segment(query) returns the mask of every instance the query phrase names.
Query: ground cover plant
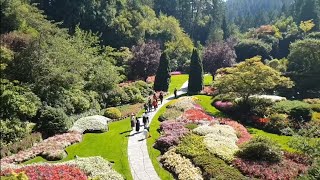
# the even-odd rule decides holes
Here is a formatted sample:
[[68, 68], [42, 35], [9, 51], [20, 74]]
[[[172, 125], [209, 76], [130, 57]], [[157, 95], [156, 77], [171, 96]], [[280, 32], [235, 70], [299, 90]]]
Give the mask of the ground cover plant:
[[44, 157], [49, 160], [53, 160], [62, 159], [66, 154], [64, 148], [74, 143], [79, 142], [82, 140], [82, 134], [75, 132], [68, 132], [70, 133], [59, 134], [61, 135], [56, 135], [45, 140], [28, 149], [18, 152], [18, 153], [1, 159], [1, 164], [20, 163], [35, 157], [35, 156], [40, 155]]
[[[78, 158], [73, 160], [60, 163], [39, 163], [28, 165], [17, 165], [5, 166], [2, 168], [1, 175], [8, 175], [13, 173], [11, 172], [18, 172], [25, 171], [27, 176], [33, 176], [29, 179], [40, 179], [38, 178], [47, 179], [73, 179], [75, 178], [78, 179], [96, 178], [103, 180], [115, 179], [116, 180], [123, 180], [124, 178], [118, 173], [112, 169], [112, 164], [99, 156], [95, 157]], [[74, 171], [76, 171], [78, 174], [74, 174]], [[73, 169], [70, 170], [70, 168], [75, 168], [75, 170]], [[72, 178], [72, 174], [75, 177]]]
[[163, 155], [162, 155], [160, 160], [167, 169], [172, 172], [176, 175], [178, 179], [183, 180], [191, 179], [198, 180], [203, 180], [202, 176], [201, 175], [201, 170], [193, 165], [191, 161], [187, 158], [184, 157], [179, 154], [175, 153], [175, 149], [172, 149], [168, 151]]
[[43, 179], [64, 179], [69, 180], [73, 179], [86, 180], [87, 178], [86, 174], [76, 167], [65, 165], [58, 166], [40, 165], [33, 165], [35, 166], [30, 166], [19, 168], [20, 169], [2, 171], [1, 173], [1, 177], [4, 178], [4, 176], [7, 176], [13, 173], [17, 173], [24, 172], [28, 178], [28, 179], [32, 180]]

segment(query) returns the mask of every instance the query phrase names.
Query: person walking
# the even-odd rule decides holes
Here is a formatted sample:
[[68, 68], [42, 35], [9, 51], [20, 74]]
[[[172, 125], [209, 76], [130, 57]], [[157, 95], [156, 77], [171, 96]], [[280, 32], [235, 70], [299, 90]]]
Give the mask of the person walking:
[[135, 125], [136, 121], [135, 123], [135, 117], [133, 113], [131, 115], [131, 125], [132, 131], [134, 129]]
[[136, 131], [139, 132], [140, 128], [140, 123], [139, 119], [136, 119]]
[[152, 110], [152, 101], [150, 97], [149, 97], [148, 102], [148, 104], [149, 112], [153, 111]]
[[161, 103], [162, 104], [164, 96], [163, 97], [163, 92], [160, 92], [159, 98]]
[[157, 99], [154, 99], [153, 102], [153, 106], [155, 110], [156, 110], [158, 106], [158, 102]]
[[146, 113], [149, 112], [148, 104], [146, 103], [145, 102], [144, 107]]
[[174, 95], [176, 99], [177, 97], [177, 89], [175, 87], [174, 91]]

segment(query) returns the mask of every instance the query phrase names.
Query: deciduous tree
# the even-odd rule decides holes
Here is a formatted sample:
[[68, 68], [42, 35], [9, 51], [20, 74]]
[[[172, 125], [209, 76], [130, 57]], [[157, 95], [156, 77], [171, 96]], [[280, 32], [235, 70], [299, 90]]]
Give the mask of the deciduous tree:
[[248, 102], [249, 96], [262, 93], [268, 90], [273, 89], [279, 87], [287, 87], [289, 88], [293, 86], [293, 82], [288, 78], [282, 76], [280, 72], [266, 65], [261, 62], [261, 57], [257, 56], [240, 63], [233, 67], [219, 69], [214, 81], [213, 86], [217, 88], [220, 94], [224, 94], [234, 98], [238, 97], [242, 98], [244, 102]]

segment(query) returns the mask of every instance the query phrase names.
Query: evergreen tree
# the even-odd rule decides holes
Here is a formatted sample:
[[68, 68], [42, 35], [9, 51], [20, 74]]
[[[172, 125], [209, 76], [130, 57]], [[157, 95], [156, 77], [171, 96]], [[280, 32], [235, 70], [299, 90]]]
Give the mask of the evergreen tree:
[[226, 20], [226, 17], [224, 16], [222, 24], [223, 35], [223, 39], [225, 40], [229, 38], [230, 34], [229, 28]]
[[157, 70], [154, 85], [154, 90], [157, 91], [167, 91], [169, 86], [170, 77], [169, 66], [169, 60], [167, 55], [164, 51], [161, 56], [160, 59], [160, 63]]
[[194, 49], [192, 54], [191, 59], [189, 75], [188, 93], [195, 94], [193, 93], [198, 93], [202, 90], [203, 86], [203, 67], [201, 59], [200, 59], [198, 51], [195, 49]]

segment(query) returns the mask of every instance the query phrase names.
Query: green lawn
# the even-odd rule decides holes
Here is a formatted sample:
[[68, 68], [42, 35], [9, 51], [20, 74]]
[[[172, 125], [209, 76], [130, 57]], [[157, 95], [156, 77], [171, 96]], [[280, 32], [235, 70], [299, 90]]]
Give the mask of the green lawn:
[[[101, 156], [109, 161], [113, 161], [114, 163], [113, 168], [127, 179], [132, 179], [127, 155], [128, 137], [125, 137], [130, 134], [131, 127], [130, 126], [130, 119], [128, 118], [123, 120], [115, 122], [109, 124], [109, 131], [104, 133], [88, 133], [83, 136], [82, 142], [72, 145], [66, 148], [68, 156], [60, 161], [65, 161], [73, 159], [76, 154], [80, 157]], [[37, 157], [33, 159], [26, 162], [27, 163], [41, 162], [46, 160], [41, 157]]]
[[204, 76], [204, 85], [207, 86], [211, 86], [213, 81], [213, 78], [211, 74], [207, 74], [209, 75]]
[[173, 93], [175, 88], [177, 88], [177, 90], [179, 90], [183, 84], [187, 81], [188, 81], [188, 74], [184, 74], [180, 75], [172, 75], [171, 78], [169, 88], [169, 90], [168, 90], [171, 95]]
[[194, 96], [200, 100], [198, 102], [202, 108], [209, 114], [216, 117], [225, 117], [225, 115], [214, 107], [214, 106], [211, 105], [212, 101], [212, 96], [202, 95], [196, 95]]
[[160, 133], [157, 131], [160, 125], [160, 123], [158, 120], [159, 116], [166, 111], [166, 106], [173, 102], [174, 101], [172, 101], [168, 103], [159, 110], [154, 117], [150, 125], [150, 132], [151, 136], [152, 137], [148, 138], [147, 143], [148, 152], [153, 165], [157, 173], [161, 179], [165, 180], [169, 180], [174, 179], [172, 175], [161, 166], [157, 158], [161, 155], [160, 151], [154, 148], [153, 149], [153, 145], [160, 136]]
[[293, 137], [291, 136], [287, 136], [275, 134], [270, 133], [266, 132], [265, 131], [250, 127], [247, 127], [249, 133], [253, 135], [254, 136], [261, 136], [269, 138], [276, 142], [280, 145], [282, 149], [287, 151], [290, 152], [295, 152], [296, 150], [292, 148], [289, 147], [288, 144], [289, 141], [292, 140]]

